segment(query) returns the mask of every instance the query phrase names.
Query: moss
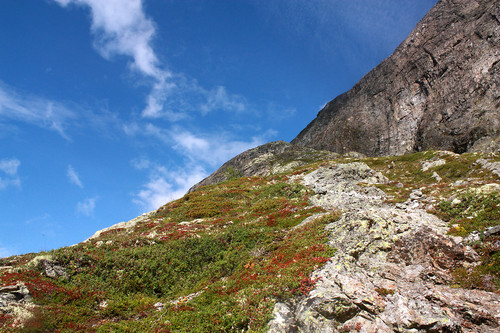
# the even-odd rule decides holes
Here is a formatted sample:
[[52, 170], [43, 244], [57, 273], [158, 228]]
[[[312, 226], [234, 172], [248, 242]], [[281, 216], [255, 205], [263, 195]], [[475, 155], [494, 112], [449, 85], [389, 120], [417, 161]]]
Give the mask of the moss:
[[382, 288], [375, 288], [375, 290], [379, 295], [384, 297], [390, 295], [392, 295], [396, 292], [392, 289]]
[[500, 224], [500, 195], [496, 192], [486, 194], [476, 193], [469, 191], [456, 196], [453, 200], [444, 200], [440, 202], [434, 212], [436, 215], [449, 223], [451, 228], [450, 233], [457, 236], [466, 236], [473, 231], [482, 231], [486, 228]]

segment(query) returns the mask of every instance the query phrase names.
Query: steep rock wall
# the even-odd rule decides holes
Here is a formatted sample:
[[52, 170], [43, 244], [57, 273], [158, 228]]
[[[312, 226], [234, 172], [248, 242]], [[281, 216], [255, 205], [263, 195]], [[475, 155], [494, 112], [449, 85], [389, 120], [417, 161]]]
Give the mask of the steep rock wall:
[[337, 152], [357, 151], [371, 156], [384, 155], [396, 155], [428, 149], [443, 149], [460, 153], [471, 149], [477, 141], [485, 147], [484, 141], [497, 137], [500, 133], [500, 0], [440, 0], [418, 24], [392, 55], [367, 74], [350, 90], [331, 101], [319, 112], [317, 116], [291, 143], [298, 145]]

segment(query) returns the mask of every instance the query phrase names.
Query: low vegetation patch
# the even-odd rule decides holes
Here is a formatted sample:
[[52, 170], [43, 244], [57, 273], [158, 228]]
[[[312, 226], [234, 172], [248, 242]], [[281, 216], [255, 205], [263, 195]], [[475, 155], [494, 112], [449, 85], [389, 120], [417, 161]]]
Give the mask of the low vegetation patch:
[[[202, 188], [162, 207], [155, 216], [131, 229], [122, 228], [103, 233], [97, 239], [71, 247], [55, 250], [49, 253], [56, 263], [64, 268], [70, 278], [51, 278], [44, 276], [43, 269], [24, 265], [15, 265], [12, 272], [0, 274], [0, 285], [25, 283], [38, 307], [32, 318], [26, 321], [22, 332], [122, 331], [127, 332], [150, 331], [184, 331], [189, 327], [192, 332], [264, 331], [275, 302], [306, 293], [313, 288], [315, 281], [308, 279], [311, 272], [327, 262], [335, 251], [326, 244], [325, 225], [339, 217], [337, 213], [330, 213], [299, 228], [293, 228], [306, 218], [323, 210], [309, 206], [309, 190], [298, 184], [287, 182], [288, 177], [281, 175], [273, 178], [233, 178], [223, 183]], [[12, 258], [1, 260], [0, 265], [12, 264]]]

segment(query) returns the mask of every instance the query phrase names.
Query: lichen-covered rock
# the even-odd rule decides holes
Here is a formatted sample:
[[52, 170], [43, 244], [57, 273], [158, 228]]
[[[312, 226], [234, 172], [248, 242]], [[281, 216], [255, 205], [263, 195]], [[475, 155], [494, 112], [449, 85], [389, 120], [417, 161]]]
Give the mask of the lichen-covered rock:
[[391, 55], [366, 75], [347, 92], [337, 97], [326, 105], [317, 116], [292, 142], [297, 145], [342, 153], [354, 150], [370, 156], [397, 155], [429, 149], [443, 149], [457, 152], [474, 151], [498, 151], [500, 144], [500, 113], [498, 95], [500, 79], [500, 2], [496, 0], [440, 0], [418, 24], [410, 34]]
[[28, 289], [24, 283], [18, 283], [14, 285], [9, 285], [0, 287], [0, 314], [9, 314], [16, 318], [15, 324], [20, 324], [27, 319], [32, 318], [32, 312], [35, 306], [32, 302], [32, 297]]
[[[463, 332], [465, 327], [467, 332], [498, 332], [500, 325], [500, 295], [492, 292], [450, 287], [453, 280], [451, 270], [460, 267], [471, 267], [479, 263], [481, 257], [460, 238], [447, 235], [448, 227], [445, 222], [415, 205], [407, 203], [396, 207], [385, 202], [385, 194], [372, 185], [386, 182], [385, 177], [371, 169], [365, 163], [348, 163], [322, 167], [302, 178], [302, 183], [313, 189], [316, 194], [311, 198], [312, 202], [326, 209], [340, 209], [344, 212], [340, 219], [328, 225], [330, 244], [337, 252], [324, 267], [311, 275], [311, 280], [316, 281], [315, 288], [305, 296], [285, 304], [280, 302], [275, 306], [273, 318], [268, 332]], [[416, 202], [424, 195], [415, 189], [410, 196]]]
[[316, 195], [311, 198], [311, 203], [329, 209], [348, 209], [359, 208], [366, 205], [367, 201], [371, 201], [371, 204], [380, 203], [384, 198], [384, 193], [380, 190], [370, 185], [387, 182], [387, 178], [380, 173], [373, 170], [364, 163], [360, 162], [352, 162], [354, 163], [338, 164], [324, 168], [320, 168], [305, 176], [303, 181], [305, 185], [311, 188], [315, 191]]
[[117, 223], [109, 227], [100, 230], [96, 232], [90, 237], [86, 240], [84, 241], [86, 242], [99, 238], [103, 233], [119, 229], [132, 229], [138, 224], [136, 223], [144, 222], [148, 221], [151, 217], [155, 215], [156, 211], [152, 211], [152, 212], [145, 213], [129, 221]]

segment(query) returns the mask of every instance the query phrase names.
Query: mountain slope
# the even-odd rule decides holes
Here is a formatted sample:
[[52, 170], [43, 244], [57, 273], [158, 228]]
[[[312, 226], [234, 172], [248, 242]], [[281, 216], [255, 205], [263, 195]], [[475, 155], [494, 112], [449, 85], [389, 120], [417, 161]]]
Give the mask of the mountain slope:
[[500, 0], [440, 0], [418, 24], [392, 55], [367, 74], [350, 90], [331, 101], [319, 112], [317, 116], [292, 142], [297, 145], [343, 153], [349, 151], [357, 151], [370, 156], [397, 155], [429, 149], [442, 149], [461, 153], [479, 145], [484, 149], [491, 139], [497, 138], [497, 150], [500, 124]]
[[146, 215], [102, 232], [86, 242], [46, 253], [22, 255], [0, 260], [0, 330], [8, 332], [96, 331], [223, 332], [316, 332], [323, 330], [334, 332], [380, 331], [445, 332], [466, 330], [473, 332], [496, 332], [500, 326], [500, 225], [500, 157], [494, 154], [456, 154], [448, 152], [425, 152], [406, 156], [360, 159], [347, 156], [323, 160], [319, 158], [285, 172], [263, 176], [234, 178], [218, 184], [203, 187]]
[[[499, 1], [441, 0], [396, 51], [350, 90], [329, 103], [312, 123], [290, 144], [282, 141], [268, 143], [236, 156], [181, 198], [130, 221], [117, 224], [100, 231], [86, 241], [67, 248], [0, 259], [0, 332], [413, 332], [498, 332], [500, 325], [500, 154], [495, 152], [499, 134], [498, 57]], [[425, 151], [400, 156], [368, 157], [364, 155], [399, 154], [440, 146], [456, 152], [485, 151], [459, 155], [450, 151]]]

